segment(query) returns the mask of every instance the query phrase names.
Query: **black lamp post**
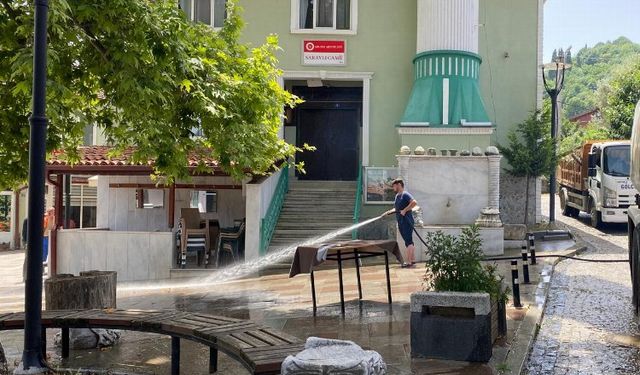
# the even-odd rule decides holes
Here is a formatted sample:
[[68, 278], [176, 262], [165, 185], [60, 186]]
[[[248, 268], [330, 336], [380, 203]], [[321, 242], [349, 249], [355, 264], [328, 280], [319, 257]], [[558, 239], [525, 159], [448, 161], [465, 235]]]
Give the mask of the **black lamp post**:
[[[551, 63], [542, 66], [542, 76], [545, 88], [551, 100], [551, 135], [553, 143], [553, 148], [554, 160], [557, 156], [558, 110], [558, 98], [564, 86], [564, 81], [566, 69], [570, 67], [565, 61], [564, 54], [561, 49], [558, 55]], [[549, 184], [549, 194], [550, 198], [549, 209], [549, 222], [555, 222], [555, 197], [557, 188], [556, 173], [556, 167], [551, 172]], [[551, 72], [555, 72], [555, 78], [553, 82], [549, 83], [546, 78], [545, 73], [545, 69]]]
[[45, 196], [45, 166], [47, 122], [46, 111], [47, 32], [48, 0], [34, 0], [34, 45], [32, 102], [33, 106], [30, 122], [28, 197], [28, 236], [27, 267], [25, 289], [25, 312], [24, 345], [21, 365], [14, 373], [19, 374], [35, 374], [44, 373], [48, 370], [42, 351], [41, 312], [42, 308], [43, 254], [43, 223]]

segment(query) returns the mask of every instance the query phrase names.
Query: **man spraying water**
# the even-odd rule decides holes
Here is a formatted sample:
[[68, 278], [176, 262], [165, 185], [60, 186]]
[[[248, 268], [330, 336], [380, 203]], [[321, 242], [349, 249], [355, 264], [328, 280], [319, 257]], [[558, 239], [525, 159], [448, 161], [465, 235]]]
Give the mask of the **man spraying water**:
[[396, 194], [394, 204], [394, 208], [386, 212], [385, 215], [391, 214], [395, 212], [398, 225], [398, 229], [405, 243], [407, 251], [407, 262], [402, 267], [415, 267], [415, 248], [413, 240], [414, 218], [413, 219], [412, 209], [417, 205], [417, 201], [413, 197], [413, 196], [404, 189], [404, 181], [401, 179], [397, 179], [392, 182], [393, 189]]

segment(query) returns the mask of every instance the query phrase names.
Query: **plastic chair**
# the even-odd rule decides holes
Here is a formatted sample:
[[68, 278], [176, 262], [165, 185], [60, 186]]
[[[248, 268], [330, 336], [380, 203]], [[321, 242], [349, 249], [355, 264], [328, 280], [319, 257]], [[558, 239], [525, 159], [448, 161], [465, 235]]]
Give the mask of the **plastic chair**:
[[223, 253], [228, 253], [232, 258], [234, 262], [238, 261], [240, 257], [240, 246], [244, 235], [245, 225], [246, 225], [244, 221], [241, 221], [239, 227], [232, 232], [226, 231], [221, 231], [219, 235], [216, 258], [216, 266], [219, 267], [220, 263], [220, 255]]
[[210, 247], [209, 226], [208, 220], [203, 220], [197, 208], [181, 208], [181, 215], [180, 223], [181, 231], [180, 239], [181, 261], [181, 268], [185, 268], [187, 254], [191, 252], [195, 252], [197, 256], [198, 266], [202, 264], [202, 258], [204, 258], [205, 266], [209, 263], [209, 251]]

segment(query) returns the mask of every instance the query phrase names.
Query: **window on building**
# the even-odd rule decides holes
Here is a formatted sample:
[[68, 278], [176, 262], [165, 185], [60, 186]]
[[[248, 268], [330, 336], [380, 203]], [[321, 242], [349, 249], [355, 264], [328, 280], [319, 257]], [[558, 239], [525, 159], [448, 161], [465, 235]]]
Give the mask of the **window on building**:
[[190, 208], [198, 208], [200, 213], [213, 213], [217, 212], [217, 191], [191, 191], [191, 199]]
[[[97, 188], [86, 183], [77, 183], [73, 182], [71, 186], [70, 194], [69, 229], [80, 228], [92, 228], [96, 227], [97, 209]], [[82, 180], [85, 178], [77, 177], [78, 180]], [[63, 207], [63, 216], [66, 211]], [[65, 199], [63, 199], [63, 206], [65, 203]], [[63, 217], [64, 222], [66, 222]]]
[[226, 16], [226, 4], [227, 0], [180, 0], [180, 8], [184, 10], [190, 20], [207, 24], [215, 28], [219, 28], [223, 27]]
[[305, 32], [305, 31], [338, 32], [344, 32], [355, 31], [355, 10], [357, 6], [357, 0], [291, 0], [294, 2], [292, 8], [298, 11], [291, 16], [296, 18], [295, 23], [292, 23], [292, 31]]
[[136, 189], [136, 203], [138, 208], [142, 208], [146, 209], [153, 208], [160, 208], [164, 207], [164, 189]]

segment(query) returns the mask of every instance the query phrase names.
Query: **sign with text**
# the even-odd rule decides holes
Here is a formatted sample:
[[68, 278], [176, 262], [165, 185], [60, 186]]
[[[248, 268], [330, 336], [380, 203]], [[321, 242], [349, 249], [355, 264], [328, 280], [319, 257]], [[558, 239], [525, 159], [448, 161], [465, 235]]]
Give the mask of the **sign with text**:
[[343, 40], [303, 40], [303, 65], [330, 66], [341, 66], [346, 65], [346, 42]]

